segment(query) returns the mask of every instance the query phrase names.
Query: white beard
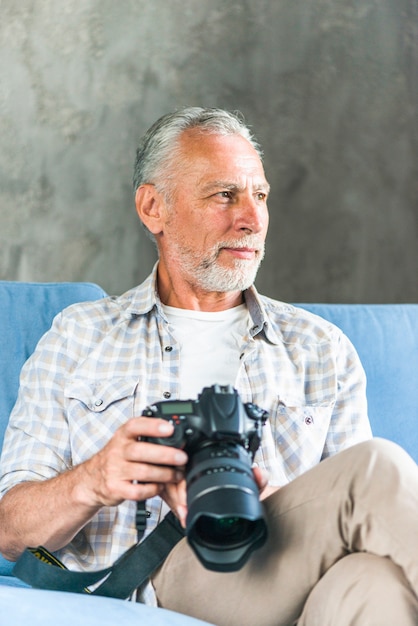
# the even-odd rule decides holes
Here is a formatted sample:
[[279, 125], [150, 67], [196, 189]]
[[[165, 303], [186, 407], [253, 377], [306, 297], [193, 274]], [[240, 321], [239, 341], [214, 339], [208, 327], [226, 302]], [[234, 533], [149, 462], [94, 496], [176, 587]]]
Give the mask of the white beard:
[[[175, 261], [185, 272], [189, 278], [189, 282], [195, 284], [201, 289], [208, 292], [219, 292], [242, 291], [248, 288], [253, 284], [264, 255], [264, 243], [260, 243], [252, 236], [247, 236], [239, 240], [221, 242], [203, 256], [194, 250], [190, 249], [183, 243], [176, 241]], [[232, 258], [232, 266], [226, 267], [219, 262], [219, 254], [222, 248], [230, 248], [238, 245], [259, 250], [253, 260]]]

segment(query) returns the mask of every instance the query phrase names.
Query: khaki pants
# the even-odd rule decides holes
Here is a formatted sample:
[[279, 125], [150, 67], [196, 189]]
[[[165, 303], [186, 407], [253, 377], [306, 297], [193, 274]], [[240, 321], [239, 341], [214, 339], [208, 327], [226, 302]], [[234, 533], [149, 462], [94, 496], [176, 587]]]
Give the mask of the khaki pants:
[[269, 532], [268, 542], [253, 554], [248, 562], [240, 571], [232, 573], [212, 573], [201, 566], [184, 539], [177, 545], [153, 578], [159, 605], [205, 620], [217, 626], [400, 626], [418, 626], [418, 466], [401, 448], [387, 441], [375, 439], [355, 446], [323, 462], [265, 500]]

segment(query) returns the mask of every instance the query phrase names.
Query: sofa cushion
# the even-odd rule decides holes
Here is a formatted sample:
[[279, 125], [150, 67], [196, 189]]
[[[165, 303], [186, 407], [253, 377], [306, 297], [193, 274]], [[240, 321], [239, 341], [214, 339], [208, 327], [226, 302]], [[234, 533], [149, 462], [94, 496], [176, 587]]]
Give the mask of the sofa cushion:
[[149, 607], [142, 604], [109, 598], [85, 595], [80, 595], [63, 592], [0, 586], [0, 615], [7, 620], [7, 624], [14, 626], [42, 626], [56, 624], [63, 626], [131, 626], [143, 624], [148, 624], [154, 626], [204, 626], [208, 623], [178, 613], [160, 608]]

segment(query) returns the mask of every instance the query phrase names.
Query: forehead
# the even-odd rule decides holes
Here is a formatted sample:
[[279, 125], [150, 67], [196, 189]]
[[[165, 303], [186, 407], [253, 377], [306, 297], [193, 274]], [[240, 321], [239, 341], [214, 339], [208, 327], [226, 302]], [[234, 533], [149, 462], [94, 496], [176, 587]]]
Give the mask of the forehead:
[[204, 184], [212, 180], [226, 180], [237, 181], [242, 178], [251, 178], [254, 184], [267, 184], [262, 163], [258, 154], [250, 142], [240, 135], [224, 135], [203, 133], [194, 129], [183, 132], [180, 142], [181, 164], [182, 170], [180, 177], [194, 178], [194, 182]]

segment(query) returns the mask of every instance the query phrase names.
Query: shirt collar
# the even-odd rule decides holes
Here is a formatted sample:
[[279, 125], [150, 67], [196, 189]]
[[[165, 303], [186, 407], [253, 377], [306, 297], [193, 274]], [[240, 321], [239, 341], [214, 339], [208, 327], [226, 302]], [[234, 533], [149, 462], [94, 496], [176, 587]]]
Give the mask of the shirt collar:
[[[151, 273], [141, 285], [129, 291], [126, 295], [129, 296], [129, 303], [126, 309], [129, 314], [136, 315], [141, 315], [146, 314], [156, 307], [160, 315], [165, 319], [157, 289], [157, 276], [158, 260], [155, 264]], [[269, 322], [269, 319], [261, 297], [254, 286], [252, 286], [244, 292], [244, 296], [253, 324], [250, 331], [252, 337], [262, 333], [270, 343], [279, 344], [279, 338]]]
[[251, 336], [254, 337], [259, 334], [262, 333], [269, 342], [273, 344], [279, 344], [280, 341], [278, 336], [271, 324], [262, 299], [255, 287], [256, 286], [251, 286], [250, 288], [244, 291], [244, 297], [253, 322], [253, 325], [250, 331]]
[[154, 266], [151, 274], [147, 277], [143, 283], [127, 292], [125, 295], [128, 301], [126, 308], [127, 313], [134, 315], [144, 315], [151, 311], [155, 306], [161, 310], [160, 301], [157, 289], [157, 274], [158, 260]]

